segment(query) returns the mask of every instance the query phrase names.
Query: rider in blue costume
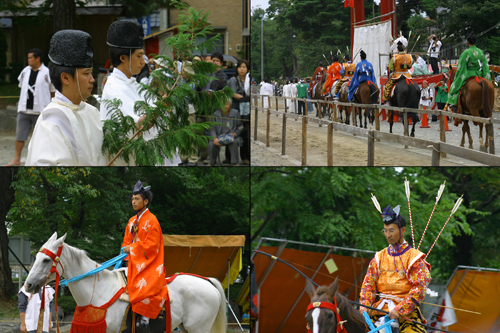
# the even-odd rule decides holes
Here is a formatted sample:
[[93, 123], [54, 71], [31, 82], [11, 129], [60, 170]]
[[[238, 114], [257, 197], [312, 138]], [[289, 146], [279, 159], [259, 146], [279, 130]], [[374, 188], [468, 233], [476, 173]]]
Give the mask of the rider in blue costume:
[[366, 60], [366, 53], [363, 51], [361, 51], [360, 54], [362, 60], [357, 65], [352, 79], [349, 86], [349, 92], [348, 97], [349, 101], [354, 102], [354, 95], [356, 90], [362, 82], [369, 81], [373, 82], [376, 86], [376, 79], [374, 74], [374, 70], [372, 64]]

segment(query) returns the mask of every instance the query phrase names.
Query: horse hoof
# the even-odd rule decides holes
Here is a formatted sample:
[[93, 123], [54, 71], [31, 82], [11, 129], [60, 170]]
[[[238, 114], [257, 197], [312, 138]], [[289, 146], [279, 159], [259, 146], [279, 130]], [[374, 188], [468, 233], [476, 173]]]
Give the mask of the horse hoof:
[[482, 145], [480, 147], [480, 151], [483, 152], [487, 152], [487, 150], [486, 146]]
[[471, 149], [473, 149], [473, 145], [471, 145], [473, 144], [469, 145], [469, 149], [473, 150]]
[[416, 134], [412, 133], [411, 132], [410, 137], [415, 137], [415, 135]]

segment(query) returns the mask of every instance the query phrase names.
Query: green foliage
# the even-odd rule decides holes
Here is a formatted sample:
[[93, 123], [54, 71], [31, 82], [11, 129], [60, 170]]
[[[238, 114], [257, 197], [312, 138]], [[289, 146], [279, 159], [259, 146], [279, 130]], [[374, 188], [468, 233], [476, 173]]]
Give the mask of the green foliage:
[[[178, 149], [186, 154], [195, 152], [197, 146], [206, 146], [211, 137], [202, 135], [213, 123], [189, 124], [188, 104], [192, 104], [198, 115], [205, 114], [210, 114], [216, 109], [221, 109], [227, 100], [232, 97], [233, 92], [228, 86], [219, 91], [200, 91], [194, 87], [204, 87], [214, 78], [209, 76], [216, 71], [216, 67], [213, 63], [199, 62], [193, 63], [192, 67], [196, 74], [184, 74], [185, 61], [180, 74], [176, 72], [177, 62], [167, 56], [156, 56], [164, 64], [163, 68], [157, 70], [152, 73], [153, 81], [151, 85], [141, 85], [140, 93], [145, 96], [145, 101], [137, 101], [134, 106], [134, 112], [145, 116], [143, 123], [151, 126], [137, 126], [131, 117], [124, 116], [120, 108], [121, 102], [116, 99], [112, 101], [104, 100], [110, 109], [111, 119], [106, 120], [103, 125], [103, 153], [112, 157], [121, 152], [121, 157], [127, 162], [133, 158], [137, 165], [162, 165], [165, 157], [171, 159]], [[181, 59], [192, 59], [193, 50], [201, 52], [205, 49], [210, 49], [215, 46], [218, 35], [200, 43], [196, 42], [201, 38], [205, 37], [213, 31], [208, 20], [208, 15], [184, 5], [179, 18], [182, 22], [178, 28], [179, 33], [166, 40], [166, 45], [175, 50], [177, 57]], [[151, 127], [158, 129], [158, 136], [146, 142], [141, 135]]]
[[[437, 5], [449, 9], [438, 15], [438, 22], [442, 34], [447, 37], [447, 41], [456, 43], [463, 40], [472, 33], [478, 34], [492, 27], [498, 23], [498, 19], [497, 14], [500, 10], [500, 3], [497, 1], [480, 1], [458, 0], [438, 0]], [[490, 63], [496, 64], [500, 64], [500, 56], [498, 53], [498, 39], [500, 36], [500, 29], [496, 28], [477, 38], [476, 46], [480, 48], [486, 53], [490, 53]]]
[[[247, 168], [42, 168], [24, 168], [19, 170], [13, 185], [16, 192], [16, 201], [12, 206], [7, 217], [7, 225], [11, 235], [18, 234], [28, 236], [34, 247], [38, 248], [56, 231], [60, 235], [67, 233], [66, 243], [86, 250], [91, 258], [102, 263], [118, 255], [123, 240], [125, 228], [129, 220], [134, 214], [131, 204], [132, 189], [138, 179], [152, 186], [153, 199], [150, 208], [158, 219], [164, 234], [197, 235], [247, 235], [249, 228], [249, 177]], [[249, 265], [247, 256], [244, 256], [244, 266]], [[249, 252], [249, 239], [244, 252]]]
[[60, 296], [58, 295], [57, 299], [57, 303], [63, 310], [65, 315], [69, 315], [74, 313], [76, 308], [77, 304], [72, 295], [64, 296]]
[[387, 246], [387, 242], [380, 231], [383, 226], [378, 212], [373, 205], [370, 192], [376, 196], [382, 208], [389, 204], [393, 207], [399, 204], [407, 222], [406, 240], [412, 244], [407, 201], [404, 189], [405, 176], [410, 181], [412, 218], [415, 240], [418, 245], [434, 205], [439, 186], [445, 179], [447, 186], [437, 206], [422, 243], [420, 250], [427, 253], [447, 218], [458, 197], [464, 193], [464, 202], [457, 212], [453, 215], [427, 260], [432, 264], [433, 279], [446, 279], [457, 265], [477, 265], [485, 267], [500, 267], [500, 247], [495, 240], [500, 236], [498, 231], [500, 207], [498, 201], [500, 178], [498, 171], [472, 168], [405, 168], [401, 171], [392, 168], [252, 168], [252, 198], [251, 225], [252, 241], [261, 236], [287, 239], [320, 244], [342, 246], [377, 251]]
[[425, 57], [429, 45], [427, 37], [429, 37], [428, 28], [436, 24], [436, 22], [432, 20], [427, 19], [420, 15], [416, 14], [410, 17], [407, 21], [408, 28], [409, 30], [405, 37], [408, 37], [409, 31], [412, 31], [412, 34], [409, 40], [409, 44], [408, 47], [410, 51], [413, 47], [413, 52], [419, 52], [423, 51], [422, 57]]
[[323, 60], [323, 53], [329, 59], [330, 51], [336, 53], [338, 49], [345, 50], [350, 41], [349, 9], [344, 8], [343, 1], [339, 0], [332, 1], [318, 0], [292, 2], [284, 0], [271, 0], [266, 11], [260, 8], [253, 9], [251, 20], [252, 37], [251, 35], [252, 70], [256, 77], [260, 77], [261, 25], [261, 19], [264, 18], [264, 62], [265, 76], [276, 78], [282, 76], [287, 77], [312, 75], [320, 60]]

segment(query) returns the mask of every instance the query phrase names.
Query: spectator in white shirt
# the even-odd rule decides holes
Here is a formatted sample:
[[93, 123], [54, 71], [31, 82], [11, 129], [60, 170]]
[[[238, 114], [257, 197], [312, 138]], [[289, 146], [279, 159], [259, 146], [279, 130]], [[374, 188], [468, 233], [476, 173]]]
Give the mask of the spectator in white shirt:
[[442, 44], [441, 42], [436, 35], [432, 35], [428, 37], [428, 39], [430, 43], [428, 51], [429, 61], [431, 65], [433, 72], [433, 74], [439, 74], [438, 60], [439, 56], [440, 48]]
[[423, 81], [423, 86], [421, 90], [420, 107], [420, 109], [430, 109], [430, 108], [432, 104], [432, 100], [434, 96], [433, 89], [429, 87], [429, 85], [427, 81]]

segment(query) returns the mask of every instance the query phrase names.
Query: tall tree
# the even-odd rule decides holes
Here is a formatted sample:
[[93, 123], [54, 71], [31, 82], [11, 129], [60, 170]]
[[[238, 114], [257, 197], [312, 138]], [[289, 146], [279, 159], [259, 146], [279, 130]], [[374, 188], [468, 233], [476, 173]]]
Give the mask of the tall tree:
[[0, 298], [6, 298], [10, 299], [10, 296], [14, 293], [12, 289], [12, 281], [11, 270], [9, 264], [9, 253], [8, 246], [9, 242], [6, 224], [6, 217], [9, 210], [15, 199], [15, 194], [14, 190], [11, 186], [18, 169], [19, 168], [4, 168], [0, 174]]
[[486, 170], [482, 168], [405, 168], [401, 170], [392, 168], [252, 168], [252, 213], [252, 239], [254, 243], [258, 236], [272, 237], [371, 250], [379, 250], [388, 245], [380, 232], [382, 225], [379, 214], [373, 206], [370, 194], [375, 194], [382, 207], [400, 205], [408, 225], [405, 238], [411, 245], [411, 234], [407, 202], [403, 184], [405, 176], [410, 182], [412, 219], [417, 246], [434, 205], [438, 187], [445, 179], [447, 185], [430, 223], [420, 249], [424, 252], [428, 251], [447, 218], [457, 198], [464, 194], [464, 203], [453, 216], [430, 254], [429, 261], [433, 266], [433, 278], [447, 279], [457, 265], [467, 265], [500, 268], [500, 248], [495, 240], [499, 237], [498, 216], [500, 209], [498, 201], [500, 174], [496, 169]]

